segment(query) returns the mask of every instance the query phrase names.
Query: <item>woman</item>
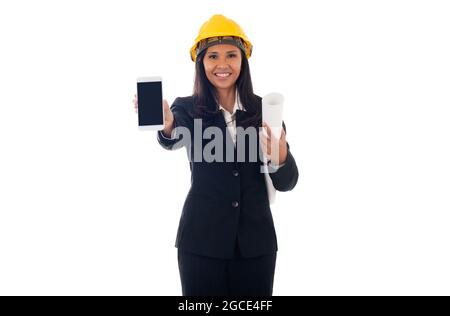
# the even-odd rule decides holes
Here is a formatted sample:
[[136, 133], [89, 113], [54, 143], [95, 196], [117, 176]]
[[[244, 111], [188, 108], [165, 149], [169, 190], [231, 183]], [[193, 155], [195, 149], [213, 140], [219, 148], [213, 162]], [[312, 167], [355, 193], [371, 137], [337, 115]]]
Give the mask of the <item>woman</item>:
[[[200, 28], [199, 34], [191, 51], [191, 57], [195, 64], [196, 72], [193, 95], [176, 99], [171, 108], [164, 99], [165, 120], [164, 129], [158, 132], [158, 142], [166, 149], [186, 148], [190, 162], [191, 176], [191, 187], [184, 203], [176, 240], [183, 295], [272, 295], [277, 246], [276, 236], [270, 208], [265, 178], [261, 170], [262, 161], [260, 147], [264, 156], [270, 159], [271, 168], [270, 178], [275, 188], [280, 191], [288, 191], [295, 187], [298, 177], [298, 170], [285, 138], [285, 124], [279, 140], [271, 136], [270, 128], [261, 122], [261, 98], [253, 93], [248, 60], [252, 51], [252, 45], [238, 24], [222, 15], [215, 15]], [[262, 126], [266, 128], [267, 134], [253, 133], [243, 134], [243, 131], [256, 130]], [[256, 146], [251, 142], [251, 138], [256, 138]], [[203, 139], [198, 141], [199, 132]], [[224, 154], [221, 146], [227, 149]]]

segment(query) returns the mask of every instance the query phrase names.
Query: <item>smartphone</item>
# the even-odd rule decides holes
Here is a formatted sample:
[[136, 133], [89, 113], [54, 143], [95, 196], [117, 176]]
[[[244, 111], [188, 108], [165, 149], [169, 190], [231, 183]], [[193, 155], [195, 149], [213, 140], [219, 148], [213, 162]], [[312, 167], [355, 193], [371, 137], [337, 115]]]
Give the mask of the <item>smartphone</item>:
[[137, 80], [138, 115], [139, 129], [144, 130], [160, 130], [164, 128], [164, 114], [163, 107], [162, 84], [162, 77], [138, 77]]

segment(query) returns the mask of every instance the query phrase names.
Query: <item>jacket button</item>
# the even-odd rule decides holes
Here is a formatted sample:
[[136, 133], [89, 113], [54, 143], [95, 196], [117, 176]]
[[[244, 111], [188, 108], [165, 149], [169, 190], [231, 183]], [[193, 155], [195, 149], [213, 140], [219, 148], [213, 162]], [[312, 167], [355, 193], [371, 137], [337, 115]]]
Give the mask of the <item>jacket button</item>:
[[237, 170], [233, 170], [233, 174], [235, 177], [239, 176], [239, 172]]
[[233, 201], [232, 204], [233, 207], [236, 208], [239, 206], [239, 202], [237, 201]]

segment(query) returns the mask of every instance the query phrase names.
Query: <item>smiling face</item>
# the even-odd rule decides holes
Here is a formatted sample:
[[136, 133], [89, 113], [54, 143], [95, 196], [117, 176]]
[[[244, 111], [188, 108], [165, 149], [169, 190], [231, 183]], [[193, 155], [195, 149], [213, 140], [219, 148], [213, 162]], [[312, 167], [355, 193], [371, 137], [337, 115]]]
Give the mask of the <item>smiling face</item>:
[[233, 45], [225, 44], [212, 45], [207, 50], [203, 62], [207, 78], [216, 89], [221, 90], [228, 90], [233, 89], [240, 73], [242, 58], [242, 54], [239, 48]]

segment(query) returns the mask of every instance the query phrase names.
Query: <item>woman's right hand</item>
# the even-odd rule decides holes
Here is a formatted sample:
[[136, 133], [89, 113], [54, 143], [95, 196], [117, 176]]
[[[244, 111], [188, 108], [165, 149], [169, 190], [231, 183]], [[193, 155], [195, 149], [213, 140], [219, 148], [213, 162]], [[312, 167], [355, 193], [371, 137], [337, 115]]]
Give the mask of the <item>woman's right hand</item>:
[[[164, 127], [162, 131], [165, 136], [171, 139], [171, 135], [174, 127], [174, 119], [173, 114], [168, 104], [167, 100], [163, 99], [164, 119]], [[138, 104], [137, 95], [135, 94], [133, 102], [134, 104], [135, 111], [137, 114], [138, 108]]]

